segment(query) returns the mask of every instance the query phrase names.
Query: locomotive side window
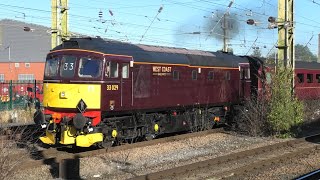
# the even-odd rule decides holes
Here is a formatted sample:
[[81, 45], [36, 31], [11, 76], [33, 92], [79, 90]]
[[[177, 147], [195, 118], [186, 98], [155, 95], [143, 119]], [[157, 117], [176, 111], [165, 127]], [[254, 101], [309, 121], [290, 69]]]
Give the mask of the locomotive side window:
[[75, 56], [63, 56], [61, 61], [60, 72], [61, 77], [74, 77], [75, 66], [76, 58]]
[[307, 83], [313, 83], [313, 74], [307, 74]]
[[299, 83], [303, 83], [304, 81], [304, 74], [299, 73], [297, 74], [298, 80]]
[[79, 76], [82, 77], [98, 77], [101, 75], [100, 68], [101, 70], [101, 65], [102, 61], [101, 60], [93, 59], [86, 57], [80, 59], [79, 72]]
[[59, 61], [57, 57], [54, 58], [50, 59], [48, 59], [46, 60], [45, 69], [45, 76], [48, 77], [53, 77], [57, 76], [58, 71]]
[[316, 78], [318, 83], [320, 83], [320, 74], [316, 74]]
[[118, 78], [118, 65], [119, 67], [118, 63], [114, 62], [112, 62], [108, 61], [106, 67], [105, 76], [107, 77], [114, 78]]
[[241, 67], [240, 74], [240, 80], [244, 80], [244, 76], [245, 70], [242, 68]]
[[196, 70], [192, 70], [192, 80], [197, 80], [197, 71]]
[[214, 78], [214, 72], [213, 71], [209, 71], [208, 76], [208, 80], [213, 80]]
[[122, 78], [129, 78], [129, 64], [125, 63], [126, 64], [122, 64]]
[[245, 78], [246, 79], [250, 79], [250, 69], [248, 68], [246, 68], [244, 72]]
[[229, 71], [225, 73], [225, 80], [230, 80], [231, 78], [230, 72]]
[[173, 73], [173, 79], [175, 80], [179, 80], [179, 71], [174, 70]]

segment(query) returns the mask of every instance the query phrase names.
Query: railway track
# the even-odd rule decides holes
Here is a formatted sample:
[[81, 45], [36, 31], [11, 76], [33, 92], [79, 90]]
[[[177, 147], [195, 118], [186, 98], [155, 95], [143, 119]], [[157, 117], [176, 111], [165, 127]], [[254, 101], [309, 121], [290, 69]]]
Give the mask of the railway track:
[[11, 123], [9, 124], [0, 124], [0, 143], [4, 144], [6, 143], [25, 142], [31, 142], [38, 138], [43, 132], [38, 126], [33, 123]]
[[319, 134], [305, 138], [296, 139], [263, 147], [240, 152], [227, 155], [207, 160], [173, 168], [132, 178], [136, 180], [165, 179], [202, 179], [206, 178], [213, 179], [241, 179], [241, 177], [245, 177], [249, 174], [258, 172], [277, 163], [283, 163], [302, 155], [305, 155], [320, 150], [320, 146], [314, 142], [320, 142], [320, 134]]
[[[103, 154], [122, 151], [135, 148], [149, 146], [161, 143], [172, 142], [181, 140], [194, 137], [198, 137], [207, 135], [215, 133], [225, 132], [223, 128], [217, 128], [210, 130], [204, 131], [173, 136], [165, 137], [148, 141], [144, 141], [131, 144], [126, 144], [105, 149], [93, 149], [81, 152], [77, 152], [73, 151], [69, 148], [53, 148], [37, 151], [30, 151], [29, 155], [30, 153], [31, 160], [29, 159], [19, 163], [18, 169], [23, 170], [38, 167], [45, 164], [49, 165], [52, 164], [56, 164], [60, 162], [65, 159], [74, 159], [81, 158]], [[17, 155], [13, 155], [12, 158], [18, 157]]]

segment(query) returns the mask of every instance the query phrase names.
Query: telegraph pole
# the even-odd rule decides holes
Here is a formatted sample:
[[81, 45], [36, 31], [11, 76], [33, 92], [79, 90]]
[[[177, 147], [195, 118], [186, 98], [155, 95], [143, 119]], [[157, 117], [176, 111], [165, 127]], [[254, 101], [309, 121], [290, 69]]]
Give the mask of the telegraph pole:
[[318, 34], [318, 61], [316, 62], [320, 63], [320, 34]]
[[52, 14], [51, 33], [51, 47], [54, 48], [62, 43], [63, 40], [67, 40], [69, 38], [68, 25], [68, 0], [51, 0]]
[[223, 16], [223, 23], [222, 27], [223, 31], [223, 52], [228, 52], [228, 22], [227, 17], [229, 13], [225, 13]]

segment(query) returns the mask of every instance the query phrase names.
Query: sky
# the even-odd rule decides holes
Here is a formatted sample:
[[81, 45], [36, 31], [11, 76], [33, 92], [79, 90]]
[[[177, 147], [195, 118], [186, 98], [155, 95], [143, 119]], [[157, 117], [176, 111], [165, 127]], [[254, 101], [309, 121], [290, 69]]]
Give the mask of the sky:
[[[75, 34], [82, 34], [95, 37], [98, 36], [105, 38], [138, 44], [144, 44], [211, 51], [221, 50], [223, 46], [221, 29], [222, 15], [229, 12], [230, 25], [231, 31], [228, 36], [230, 46], [236, 55], [248, 55], [252, 54], [254, 48], [259, 48], [265, 56], [270, 54], [276, 50], [277, 40], [277, 29], [268, 29], [268, 17], [272, 16], [277, 17], [278, 0], [235, 0], [229, 9], [230, 0], [129, 0], [69, 0], [69, 30]], [[319, 17], [320, 5], [320, 0], [295, 0], [295, 43], [304, 45], [310, 49], [312, 53], [318, 54], [318, 35], [320, 32], [320, 21]], [[8, 1], [0, 0], [0, 19], [10, 19], [47, 26], [49, 29], [51, 25], [51, 0], [16, 0]], [[257, 25], [247, 25], [247, 19], [254, 19]], [[102, 17], [99, 17], [99, 12], [102, 12]], [[32, 32], [37, 34], [37, 29]]]

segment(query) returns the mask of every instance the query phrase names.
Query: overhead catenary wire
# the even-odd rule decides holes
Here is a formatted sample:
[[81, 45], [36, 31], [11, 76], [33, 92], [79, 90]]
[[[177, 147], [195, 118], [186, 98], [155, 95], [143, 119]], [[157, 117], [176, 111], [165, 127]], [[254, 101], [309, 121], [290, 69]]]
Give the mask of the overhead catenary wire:
[[150, 24], [147, 28], [146, 30], [141, 37], [140, 41], [142, 41], [142, 40], [150, 28], [153, 23], [157, 17], [162, 11], [163, 10], [163, 6], [161, 5], [157, 13], [154, 17]]
[[[157, 38], [151, 38], [156, 36], [156, 34], [161, 34], [161, 31], [166, 32], [172, 32], [172, 36], [178, 35], [184, 32], [175, 31], [162, 25], [156, 27], [152, 26], [154, 25], [148, 26], [142, 23], [134, 23], [126, 21], [122, 21], [118, 19], [116, 19], [118, 23], [116, 26], [109, 29], [111, 33], [106, 35], [105, 37], [111, 36], [117, 38], [116, 31], [122, 32], [119, 34], [122, 39], [125, 33], [122, 29], [133, 28], [137, 28], [141, 29], [150, 27], [148, 31], [154, 30], [148, 35], [150, 42], [152, 39], [156, 40]], [[93, 27], [97, 27], [94, 22], [96, 18], [81, 14], [69, 13], [71, 26], [74, 29], [88, 29], [87, 31], [83, 30], [83, 32], [88, 32], [92, 31]], [[205, 12], [212, 12], [212, 8], [209, 10], [208, 6], [204, 5], [204, 3], [200, 4], [199, 2], [205, 2], [214, 6], [215, 7], [225, 7], [226, 5], [221, 2], [204, 0], [196, 0], [184, 2], [179, 2], [176, 0], [170, 4], [173, 4], [177, 6], [181, 6]], [[37, 12], [39, 14], [46, 14], [51, 11], [39, 11], [39, 9], [13, 6], [10, 5], [10, 9], [24, 12], [25, 10], [29, 10], [26, 14], [26, 20], [31, 20], [34, 22], [39, 22], [43, 24], [50, 21], [50, 17], [37, 18], [37, 15], [34, 15], [33, 12]], [[247, 12], [251, 9], [246, 7], [236, 4], [235, 2], [233, 8], [240, 11], [240, 16], [242, 12]], [[297, 23], [303, 25], [307, 27], [320, 28], [316, 23], [301, 22], [297, 21]], [[270, 15], [252, 10], [252, 14], [264, 17], [268, 17]], [[260, 41], [268, 33], [267, 31], [260, 35], [259, 36]], [[171, 22], [165, 20], [171, 20], [171, 18], [163, 18], [159, 18], [164, 20], [160, 23]], [[140, 13], [141, 17], [146, 16], [151, 17], [149, 14]], [[269, 1], [264, 1], [263, 6], [268, 6]], [[253, 35], [247, 34], [247, 39], [253, 38]], [[232, 41], [236, 43], [240, 39], [233, 38]], [[125, 9], [127, 5], [123, 4], [115, 3], [121, 5]], [[95, 3], [98, 2], [105, 3], [105, 1], [91, 1]], [[174, 20], [178, 24], [182, 22], [179, 20]], [[249, 27], [249, 32], [251, 28], [252, 29], [259, 28], [258, 26], [253, 28]], [[151, 8], [153, 4], [148, 4]], [[189, 27], [193, 26], [192, 22]], [[202, 32], [202, 36], [207, 34], [203, 33]], [[98, 10], [102, 8], [97, 7]], [[138, 13], [131, 13], [134, 14], [140, 14]], [[89, 23], [90, 19], [92, 24]], [[0, 3], [0, 7], [3, 7]], [[84, 21], [88, 22], [80, 23]], [[112, 21], [108, 21], [109, 24]], [[258, 41], [255, 43], [258, 45]], [[93, 4], [91, 5], [94, 9]], [[105, 9], [112, 8], [109, 7]], [[82, 28], [85, 26], [87, 28]], [[139, 4], [135, 6], [139, 6]], [[143, 5], [140, 6], [143, 7]], [[21, 13], [17, 12], [15, 13]]]

